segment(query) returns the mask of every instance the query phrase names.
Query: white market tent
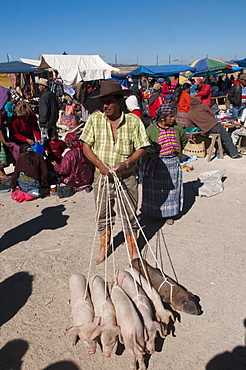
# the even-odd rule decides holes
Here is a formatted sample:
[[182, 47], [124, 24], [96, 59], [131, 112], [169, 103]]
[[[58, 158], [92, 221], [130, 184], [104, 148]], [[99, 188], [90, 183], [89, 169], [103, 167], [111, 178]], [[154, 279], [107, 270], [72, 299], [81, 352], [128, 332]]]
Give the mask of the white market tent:
[[51, 68], [58, 71], [62, 79], [66, 84], [70, 85], [74, 85], [82, 80], [85, 81], [89, 81], [101, 79], [107, 79], [111, 78], [111, 72], [119, 72], [118, 69], [113, 67], [108, 64], [98, 55], [60, 55], [42, 54], [42, 58], [41, 63], [38, 68], [41, 69], [47, 69]]
[[40, 60], [35, 59], [31, 59], [21, 58], [20, 59], [23, 63], [30, 64], [35, 66], [39, 66], [40, 64]]

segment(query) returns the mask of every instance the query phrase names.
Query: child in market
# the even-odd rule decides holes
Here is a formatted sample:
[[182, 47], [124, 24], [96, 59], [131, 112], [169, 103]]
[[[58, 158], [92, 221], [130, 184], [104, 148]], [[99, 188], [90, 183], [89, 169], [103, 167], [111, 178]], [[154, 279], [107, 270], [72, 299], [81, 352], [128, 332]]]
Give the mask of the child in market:
[[52, 171], [53, 167], [51, 163], [53, 161], [57, 161], [55, 162], [60, 163], [62, 159], [62, 153], [63, 153], [65, 149], [65, 145], [63, 141], [58, 138], [58, 135], [56, 130], [52, 127], [51, 126], [48, 130], [48, 139], [44, 142], [44, 146], [46, 157], [47, 165], [49, 170]]

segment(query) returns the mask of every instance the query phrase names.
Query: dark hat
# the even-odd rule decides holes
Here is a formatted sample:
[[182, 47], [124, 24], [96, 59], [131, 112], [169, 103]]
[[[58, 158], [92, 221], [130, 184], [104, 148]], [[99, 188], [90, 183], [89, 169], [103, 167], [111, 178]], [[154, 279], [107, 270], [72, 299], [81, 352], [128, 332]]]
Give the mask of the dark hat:
[[160, 105], [156, 112], [156, 116], [159, 120], [160, 117], [165, 117], [170, 114], [173, 114], [174, 112], [175, 111], [173, 106], [171, 105], [173, 104], [165, 103], [161, 105]]
[[122, 89], [120, 82], [112, 80], [106, 80], [101, 82], [100, 90], [100, 94], [90, 98], [97, 98], [109, 95], [119, 95], [117, 94], [124, 95], [129, 95], [133, 92], [129, 89]]

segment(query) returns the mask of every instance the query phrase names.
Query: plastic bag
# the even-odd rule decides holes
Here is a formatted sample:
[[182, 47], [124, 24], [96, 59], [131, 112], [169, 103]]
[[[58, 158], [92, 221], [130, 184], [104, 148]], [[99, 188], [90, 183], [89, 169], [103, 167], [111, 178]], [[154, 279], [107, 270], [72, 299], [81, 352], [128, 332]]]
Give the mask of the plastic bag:
[[43, 155], [44, 153], [44, 145], [38, 142], [35, 142], [35, 144], [31, 146], [32, 150], [39, 154]]
[[199, 188], [197, 193], [201, 196], [206, 196], [208, 197], [221, 193], [224, 189], [222, 181], [222, 178], [225, 174], [226, 170], [224, 169], [222, 170], [216, 170], [212, 171], [204, 172], [199, 175], [199, 179], [202, 184]]
[[18, 189], [16, 189], [12, 194], [11, 196], [13, 200], [15, 200], [19, 203], [20, 203], [24, 201], [29, 201], [37, 199], [37, 198], [32, 195], [29, 194], [22, 191]]

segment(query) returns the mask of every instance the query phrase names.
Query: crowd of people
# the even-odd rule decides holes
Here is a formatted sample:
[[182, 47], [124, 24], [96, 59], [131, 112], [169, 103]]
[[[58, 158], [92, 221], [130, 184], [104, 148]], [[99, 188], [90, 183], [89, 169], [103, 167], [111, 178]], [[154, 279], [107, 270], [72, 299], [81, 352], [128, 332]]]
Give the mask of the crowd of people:
[[93, 179], [94, 175], [94, 167], [83, 154], [83, 143], [79, 142], [77, 133], [68, 132], [63, 141], [59, 139], [56, 124], [58, 118], [59, 108], [59, 103], [55, 94], [49, 90], [47, 79], [42, 78], [36, 82], [41, 93], [39, 105], [39, 112], [38, 119], [31, 106], [26, 100], [14, 100], [10, 90], [4, 88], [0, 89], [1, 98], [0, 123], [0, 179], [8, 178], [4, 170], [12, 162], [15, 166], [14, 173], [11, 179], [11, 188], [14, 192], [16, 187], [25, 192], [31, 194], [37, 194], [42, 197], [47, 195], [52, 181], [61, 186], [70, 186], [76, 191], [86, 189], [87, 192], [92, 190]]
[[[10, 165], [11, 157], [15, 167], [11, 180], [12, 193], [18, 187], [21, 191], [31, 194], [48, 195], [50, 186], [54, 180], [61, 186], [71, 186], [75, 192], [84, 189], [89, 193], [93, 187], [96, 206], [100, 203], [100, 207], [97, 211], [98, 220], [97, 225], [100, 236], [100, 248], [94, 263], [101, 263], [109, 253], [111, 236], [115, 215], [114, 206], [117, 195], [113, 173], [118, 177], [126, 194], [123, 198], [125, 212], [121, 216], [131, 259], [138, 257], [137, 242], [138, 225], [135, 217], [138, 203], [138, 182], [142, 180], [143, 193], [141, 211], [156, 219], [164, 219], [168, 225], [173, 225], [175, 217], [181, 212], [183, 204], [183, 194], [182, 171], [179, 163], [183, 161], [183, 150], [187, 142], [186, 127], [197, 126], [202, 134], [219, 133], [222, 141], [225, 145], [231, 158], [240, 158], [236, 145], [238, 138], [246, 134], [246, 74], [241, 74], [238, 81], [231, 81], [232, 86], [227, 94], [233, 106], [233, 117], [241, 117], [242, 127], [230, 135], [215, 117], [211, 104], [214, 84], [219, 88], [218, 93], [227, 87], [221, 79], [207, 83], [203, 78], [187, 79], [180, 85], [178, 77], [148, 81], [146, 78], [131, 81], [131, 88], [122, 88], [119, 81], [110, 80], [102, 81], [100, 85], [96, 82], [90, 85], [82, 83], [74, 87], [74, 96], [82, 103], [81, 120], [86, 122], [80, 137], [71, 129], [62, 141], [59, 137], [56, 124], [59, 116], [59, 100], [54, 90], [49, 88], [48, 80], [41, 78], [36, 82], [40, 92], [39, 115], [35, 114], [30, 104], [24, 100], [17, 101], [16, 96], [11, 90], [0, 88], [0, 178], [7, 178], [4, 168]], [[109, 178], [110, 208], [104, 194], [102, 178]], [[70, 96], [66, 117], [74, 116], [75, 99]], [[39, 143], [44, 151], [39, 154], [36, 147]]]

